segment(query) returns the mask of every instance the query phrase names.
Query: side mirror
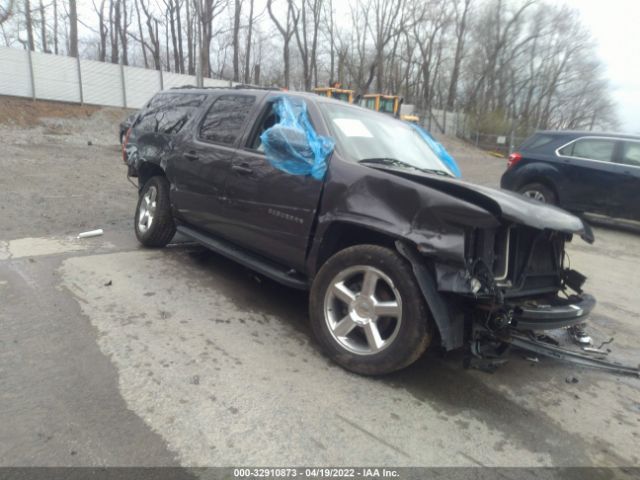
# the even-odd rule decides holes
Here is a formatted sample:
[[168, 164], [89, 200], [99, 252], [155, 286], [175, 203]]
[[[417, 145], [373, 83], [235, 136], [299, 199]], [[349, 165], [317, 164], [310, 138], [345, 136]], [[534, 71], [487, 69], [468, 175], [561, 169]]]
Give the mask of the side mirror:
[[276, 125], [263, 132], [261, 139], [268, 156], [292, 162], [301, 163], [307, 165], [313, 161], [314, 154], [304, 131], [294, 128], [282, 125]]

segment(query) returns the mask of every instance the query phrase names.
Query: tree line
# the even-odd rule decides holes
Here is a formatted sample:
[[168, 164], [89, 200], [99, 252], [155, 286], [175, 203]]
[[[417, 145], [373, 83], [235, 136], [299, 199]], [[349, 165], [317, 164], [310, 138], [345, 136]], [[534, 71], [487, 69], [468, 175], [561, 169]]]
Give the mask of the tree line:
[[497, 132], [515, 128], [524, 135], [535, 129], [590, 129], [617, 126], [617, 120], [602, 62], [597, 58], [595, 42], [574, 8], [543, 0], [0, 0], [0, 32], [4, 45], [33, 50], [183, 73], [306, 91], [335, 82], [359, 92], [399, 94], [422, 111], [438, 109], [466, 112], [479, 130]]

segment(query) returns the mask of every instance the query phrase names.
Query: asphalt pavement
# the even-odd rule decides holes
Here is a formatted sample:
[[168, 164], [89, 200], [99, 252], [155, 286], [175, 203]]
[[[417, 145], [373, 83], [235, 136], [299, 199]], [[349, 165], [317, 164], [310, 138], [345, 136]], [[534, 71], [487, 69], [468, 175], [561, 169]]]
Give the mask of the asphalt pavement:
[[[178, 239], [168, 248], [150, 251], [139, 246], [132, 231], [136, 191], [126, 180], [117, 145], [87, 145], [85, 140], [60, 142], [54, 136], [36, 135], [27, 142], [16, 142], [6, 130], [0, 132], [4, 146], [0, 161], [0, 374], [0, 466], [201, 466], [274, 465], [505, 466], [640, 466], [640, 380], [580, 368], [544, 358], [532, 362], [525, 353], [512, 352], [510, 360], [493, 374], [462, 367], [462, 354], [427, 355], [403, 372], [375, 379], [353, 375], [332, 364], [319, 351], [309, 332], [306, 294], [287, 289], [213, 253]], [[627, 363], [639, 363], [640, 315], [640, 235], [598, 226], [593, 247], [576, 238], [569, 248], [572, 266], [588, 275], [587, 289], [600, 300], [589, 327], [596, 343], [613, 337], [611, 357]], [[505, 162], [453, 141], [449, 147], [460, 163], [465, 178], [495, 186]], [[80, 240], [74, 237], [81, 231], [104, 228], [104, 236]]]

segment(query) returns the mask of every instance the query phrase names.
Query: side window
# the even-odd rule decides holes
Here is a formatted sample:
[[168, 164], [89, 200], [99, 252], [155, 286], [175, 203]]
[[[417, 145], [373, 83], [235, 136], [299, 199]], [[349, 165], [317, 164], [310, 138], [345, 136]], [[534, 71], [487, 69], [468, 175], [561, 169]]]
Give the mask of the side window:
[[152, 101], [150, 109], [142, 113], [138, 122], [135, 127], [138, 132], [147, 133], [160, 133], [170, 135], [178, 133], [191, 117], [194, 112], [205, 99], [205, 95], [187, 94], [167, 94], [160, 96], [162, 100]]
[[233, 145], [242, 131], [242, 127], [255, 102], [255, 96], [243, 95], [225, 95], [217, 98], [205, 116], [200, 129], [199, 138], [212, 142]]
[[366, 101], [365, 107], [372, 110], [375, 110], [375, 98], [367, 98]]
[[623, 142], [623, 151], [621, 163], [634, 166], [640, 167], [640, 142]]
[[558, 151], [563, 155], [608, 162], [612, 161], [613, 154], [615, 147], [615, 141], [606, 139], [589, 138], [578, 140]]
[[280, 119], [277, 114], [273, 111], [273, 105], [270, 101], [262, 115], [260, 123], [254, 131], [252, 136], [247, 143], [247, 147], [250, 149], [264, 152], [264, 147], [260, 138], [263, 132], [277, 124]]

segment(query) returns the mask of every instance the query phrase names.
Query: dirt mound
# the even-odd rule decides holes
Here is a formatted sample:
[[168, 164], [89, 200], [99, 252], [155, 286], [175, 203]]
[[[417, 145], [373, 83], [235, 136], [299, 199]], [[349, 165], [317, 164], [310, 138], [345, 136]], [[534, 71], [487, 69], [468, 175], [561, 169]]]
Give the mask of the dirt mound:
[[36, 137], [41, 137], [37, 143], [89, 143], [104, 145], [118, 144], [118, 123], [132, 111], [127, 109], [38, 100], [34, 101], [28, 99], [4, 96], [0, 98], [0, 136], [3, 140], [15, 144], [32, 143]]

